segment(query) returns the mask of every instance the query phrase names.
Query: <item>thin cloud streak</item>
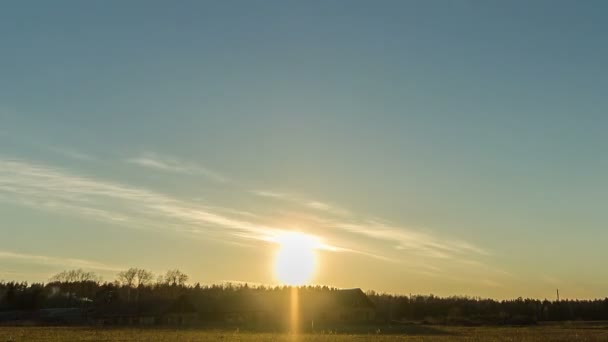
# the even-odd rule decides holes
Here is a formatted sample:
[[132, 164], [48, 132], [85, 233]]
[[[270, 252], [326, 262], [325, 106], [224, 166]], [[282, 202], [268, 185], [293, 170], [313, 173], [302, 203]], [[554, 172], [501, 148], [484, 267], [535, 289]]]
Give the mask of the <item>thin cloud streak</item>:
[[[107, 218], [112, 221], [121, 221], [135, 216], [148, 218], [157, 217], [168, 219], [172, 218], [184, 224], [209, 226], [210, 225], [229, 229], [233, 232], [248, 232], [262, 240], [266, 239], [269, 235], [276, 234], [280, 229], [246, 221], [231, 218], [209, 210], [206, 206], [192, 204], [175, 198], [150, 191], [104, 181], [100, 181], [71, 175], [57, 170], [16, 160], [6, 160], [0, 159], [0, 196], [4, 193], [12, 196], [5, 196], [5, 200], [20, 201], [35, 206], [42, 203], [47, 207], [66, 208], [76, 211], [81, 214], [94, 215]], [[91, 208], [92, 205], [104, 206], [103, 209]]]
[[[224, 208], [220, 209], [203, 205], [194, 201], [187, 201], [163, 194], [117, 183], [72, 175], [62, 170], [15, 159], [0, 158], [0, 199], [28, 205], [32, 207], [81, 215], [127, 226], [141, 227], [147, 225], [178, 227], [177, 231], [194, 231], [223, 237], [232, 241], [245, 239], [269, 242], [279, 235], [287, 231], [285, 228], [266, 224], [254, 212], [247, 215], [237, 215]], [[432, 235], [404, 229], [373, 221], [355, 222], [347, 218], [336, 218], [333, 214], [319, 219], [315, 224], [316, 228], [329, 229], [335, 233], [342, 232], [376, 240], [384, 244], [393, 244], [393, 249], [375, 247], [376, 251], [368, 249], [375, 244], [365, 243], [365, 249], [352, 241], [348, 235], [339, 234], [335, 239], [339, 244], [323, 241], [326, 251], [353, 253], [385, 261], [398, 261], [403, 260], [401, 253], [410, 252], [420, 256], [446, 260], [458, 258], [463, 259], [470, 255], [488, 255], [483, 249], [461, 241], [442, 240]]]
[[274, 192], [270, 191], [260, 190], [255, 190], [250, 192], [256, 195], [262, 197], [277, 198], [288, 198], [288, 195], [281, 193]]
[[331, 227], [343, 230], [348, 232], [366, 236], [377, 240], [381, 240], [393, 243], [395, 248], [399, 250], [417, 252], [428, 257], [441, 258], [451, 258], [457, 255], [473, 254], [488, 255], [488, 253], [482, 249], [460, 241], [442, 241], [431, 235], [413, 231], [402, 228], [393, 227], [377, 222], [372, 221], [364, 224], [337, 222], [327, 222]]
[[[276, 192], [265, 190], [251, 191], [259, 196], [283, 201], [287, 203], [293, 203], [314, 209], [318, 214], [306, 219], [314, 221], [313, 226], [336, 232], [341, 232], [371, 239], [376, 240], [375, 244], [369, 242], [364, 244], [350, 242], [350, 247], [343, 246], [338, 251], [353, 253], [389, 262], [397, 262], [401, 264], [410, 264], [408, 254], [423, 257], [425, 261], [418, 260], [417, 264], [423, 268], [435, 272], [439, 272], [441, 268], [428, 264], [433, 261], [451, 261], [466, 260], [472, 256], [489, 256], [490, 253], [481, 248], [467, 242], [456, 239], [442, 239], [433, 234], [418, 231], [390, 224], [378, 219], [355, 218], [347, 211], [320, 201], [305, 201], [297, 196], [282, 192]], [[370, 250], [370, 246], [379, 244], [388, 245], [393, 248], [381, 247]], [[350, 238], [342, 237], [343, 242], [349, 242]], [[480, 263], [477, 267], [486, 267]]]
[[313, 201], [306, 203], [306, 205], [312, 208], [319, 210], [325, 211], [329, 211], [333, 208], [331, 206], [325, 203], [320, 202], [316, 201]]
[[59, 147], [49, 147], [48, 149], [51, 151], [69, 158], [84, 161], [94, 161], [98, 160], [95, 157], [69, 148]]
[[316, 200], [304, 199], [299, 196], [291, 194], [271, 191], [265, 190], [255, 190], [250, 192], [258, 196], [280, 200], [290, 203], [297, 204], [297, 205], [318, 211], [339, 216], [349, 216], [350, 214], [347, 210], [338, 207], [327, 203]]
[[350, 214], [347, 210], [337, 207], [337, 206], [318, 201], [311, 201], [305, 204], [307, 206], [318, 211], [323, 211], [332, 214], [340, 216], [349, 216]]
[[[113, 223], [127, 224], [131, 220], [125, 215], [105, 210], [83, 206], [69, 204], [64, 202], [51, 200], [29, 199], [20, 198], [22, 199], [13, 199], [13, 202], [25, 206], [33, 208], [31, 209], [46, 210], [52, 212], [57, 212], [69, 214], [79, 213], [77, 214], [88, 217], [92, 219]], [[0, 197], [0, 200], [7, 202], [7, 199]], [[0, 191], [3, 189], [0, 185]]]
[[0, 253], [0, 260], [9, 260], [33, 264], [51, 266], [97, 270], [102, 271], [110, 271], [112, 272], [119, 271], [123, 268], [94, 261], [82, 259], [57, 257], [41, 255], [18, 253], [15, 252], [2, 250]]
[[225, 209], [215, 210], [210, 207], [185, 201], [166, 195], [146, 190], [110, 182], [75, 176], [59, 170], [18, 160], [0, 159], [0, 198], [39, 209], [58, 210], [69, 213], [87, 216], [115, 223], [140, 223], [144, 220], [155, 221], [152, 225], [158, 225], [158, 219], [183, 226], [202, 228], [211, 233], [223, 233], [226, 238], [244, 238], [267, 242], [286, 231], [285, 229], [247, 220], [230, 217], [222, 213]]
[[219, 173], [199, 165], [192, 163], [180, 161], [173, 158], [162, 156], [152, 153], [144, 153], [143, 155], [136, 157], [127, 159], [125, 162], [143, 167], [169, 172], [188, 175], [201, 175], [213, 181], [223, 183], [228, 182], [227, 178]]

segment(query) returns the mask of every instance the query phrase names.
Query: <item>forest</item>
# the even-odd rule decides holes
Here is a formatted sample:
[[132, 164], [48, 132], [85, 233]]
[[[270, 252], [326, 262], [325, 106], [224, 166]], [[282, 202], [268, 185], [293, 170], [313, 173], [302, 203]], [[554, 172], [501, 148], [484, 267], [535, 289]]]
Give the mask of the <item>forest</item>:
[[[188, 298], [192, 303], [205, 308], [205, 318], [214, 320], [214, 314], [251, 307], [250, 299], [256, 297], [266, 301], [288, 294], [291, 288], [286, 286], [254, 286], [228, 283], [215, 285], [188, 284], [189, 276], [179, 270], [169, 270], [163, 275], [155, 278], [150, 271], [135, 268], [118, 273], [114, 281], [104, 281], [95, 273], [78, 270], [64, 271], [54, 276], [45, 283], [33, 283], [9, 281], [0, 281], [0, 312], [23, 311], [57, 308], [76, 308], [87, 310], [103, 307], [121, 308], [153, 303], [161, 303], [180, 298]], [[389, 322], [419, 322], [429, 324], [464, 325], [524, 325], [547, 321], [608, 320], [608, 298], [592, 300], [546, 300], [517, 298], [510, 300], [499, 300], [458, 296], [442, 297], [431, 295], [412, 295], [408, 296], [379, 293], [370, 290], [365, 293], [375, 309], [375, 321]], [[323, 293], [339, 290], [325, 286], [306, 286], [297, 288], [302, 293]]]

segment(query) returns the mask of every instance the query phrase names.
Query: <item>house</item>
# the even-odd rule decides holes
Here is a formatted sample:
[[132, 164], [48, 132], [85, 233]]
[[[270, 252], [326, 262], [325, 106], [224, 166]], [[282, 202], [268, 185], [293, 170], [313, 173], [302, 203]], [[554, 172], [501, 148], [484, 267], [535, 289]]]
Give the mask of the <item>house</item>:
[[302, 315], [304, 320], [319, 322], [334, 322], [357, 323], [373, 321], [375, 318], [375, 306], [360, 288], [354, 289], [349, 289], [331, 290], [320, 293], [307, 294], [303, 293], [300, 297]]

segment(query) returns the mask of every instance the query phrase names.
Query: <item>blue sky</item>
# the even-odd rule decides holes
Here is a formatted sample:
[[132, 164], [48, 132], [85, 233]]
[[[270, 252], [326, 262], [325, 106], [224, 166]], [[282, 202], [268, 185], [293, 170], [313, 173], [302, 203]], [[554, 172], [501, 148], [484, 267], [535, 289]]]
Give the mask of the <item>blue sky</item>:
[[324, 239], [316, 283], [408, 293], [465, 294], [498, 297], [520, 296], [552, 297], [556, 286], [568, 297], [604, 297], [608, 278], [600, 274], [606, 254], [607, 152], [608, 54], [605, 2], [391, 1], [276, 2], [198, 1], [69, 2], [16, 1], [4, 4], [0, 20], [0, 278], [43, 280], [63, 268], [80, 267], [97, 270], [109, 281], [118, 269], [138, 265], [158, 272], [175, 266], [184, 269], [194, 281], [209, 283], [231, 280], [272, 283], [273, 233], [295, 229]]

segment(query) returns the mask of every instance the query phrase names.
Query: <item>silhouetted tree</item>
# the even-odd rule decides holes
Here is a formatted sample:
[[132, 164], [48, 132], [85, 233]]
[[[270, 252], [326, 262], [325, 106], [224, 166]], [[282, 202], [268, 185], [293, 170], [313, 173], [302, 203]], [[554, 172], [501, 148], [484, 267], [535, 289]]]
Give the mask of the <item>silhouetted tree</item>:
[[136, 293], [137, 295], [136, 301], [140, 300], [139, 299], [140, 288], [148, 285], [152, 282], [153, 276], [152, 272], [148, 271], [144, 269], [136, 268], [130, 268], [125, 271], [119, 272], [117, 276], [117, 280], [119, 283], [127, 288], [127, 300], [130, 301], [131, 299], [131, 289], [136, 287], [137, 291]]
[[[140, 303], [163, 303], [185, 296], [205, 309], [205, 317], [211, 320], [220, 319], [227, 308], [261, 305], [277, 308], [271, 312], [279, 314], [287, 309], [281, 306], [290, 295], [290, 286], [253, 286], [242, 284], [201, 285], [197, 283], [191, 286], [186, 284], [188, 276], [178, 270], [170, 270], [162, 278], [162, 283], [152, 284], [152, 273], [139, 269], [124, 271], [125, 275], [120, 282], [100, 284], [98, 275], [80, 270], [65, 271], [53, 276], [48, 284], [29, 284], [25, 282], [0, 282], [0, 310], [33, 310], [43, 308], [81, 307], [94, 309], [98, 307], [125, 307], [122, 299], [128, 300], [127, 292], [136, 288]], [[429, 295], [401, 296], [367, 291], [368, 298], [375, 304], [377, 318], [386, 321], [416, 321], [434, 324], [530, 324], [541, 321], [590, 320], [608, 320], [608, 298], [593, 300], [566, 300], [555, 301], [520, 298], [500, 301], [489, 299], [466, 297], [440, 297]], [[300, 288], [301, 298], [314, 298], [315, 293], [331, 292], [337, 289], [325, 286], [308, 286]]]
[[81, 269], [74, 270], [69, 270], [63, 271], [55, 275], [50, 278], [50, 284], [56, 285], [67, 297], [73, 301], [78, 299], [78, 301], [93, 297], [97, 288], [101, 282], [102, 278], [93, 272], [85, 271]]
[[134, 283], [135, 283], [135, 279], [137, 276], [137, 269], [135, 268], [129, 268], [128, 270], [119, 272], [117, 276], [117, 279], [120, 284], [129, 288], [133, 287]]
[[165, 274], [164, 281], [167, 284], [171, 286], [184, 286], [186, 283], [189, 277], [184, 273], [177, 269], [173, 269], [175, 270], [170, 270]]

